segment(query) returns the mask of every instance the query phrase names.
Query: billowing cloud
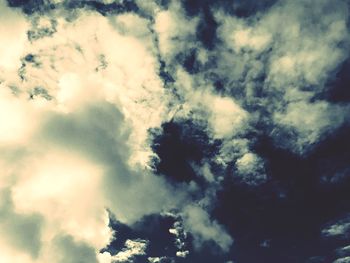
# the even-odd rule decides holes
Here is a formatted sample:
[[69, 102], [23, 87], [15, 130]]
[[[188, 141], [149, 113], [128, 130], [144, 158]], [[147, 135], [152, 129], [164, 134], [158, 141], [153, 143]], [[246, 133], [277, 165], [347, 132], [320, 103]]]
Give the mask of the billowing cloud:
[[204, 210], [199, 207], [195, 206], [189, 206], [184, 209], [185, 216], [184, 214], [185, 219], [184, 224], [186, 230], [193, 232], [196, 238], [196, 243], [195, 244], [200, 246], [201, 242], [207, 241], [208, 240], [212, 240], [216, 242], [224, 251], [228, 250], [233, 241], [232, 239], [216, 221], [211, 221], [208, 214]]
[[9, 0], [0, 2], [0, 171], [0, 233], [0, 262], [42, 263], [79, 262], [105, 263], [122, 262], [247, 262], [280, 262], [282, 253], [284, 262], [348, 262], [349, 223], [348, 215], [339, 220], [339, 216], [348, 214], [349, 154], [349, 102], [346, 96], [349, 48], [349, 2], [345, 0], [328, 1], [324, 0], [239, 1], [109, 1], [19, 1]]
[[[135, 14], [106, 18], [94, 13], [86, 14], [82, 12], [70, 22], [65, 21], [72, 14], [56, 12], [42, 16], [35, 14], [26, 18], [17, 11], [10, 10], [11, 15], [20, 17], [29, 28], [18, 33], [26, 39], [20, 48], [16, 48], [18, 54], [7, 62], [20, 64], [14, 67], [20, 75], [7, 79], [10, 68], [4, 68], [1, 103], [1, 121], [8, 124], [1, 129], [2, 147], [4, 151], [4, 190], [9, 196], [2, 220], [8, 231], [8, 241], [15, 249], [27, 251], [36, 260], [42, 261], [51, 255], [59, 262], [67, 261], [76, 262], [75, 252], [89, 262], [100, 260], [98, 253], [114, 236], [108, 225], [107, 208], [123, 222], [130, 224], [146, 215], [177, 207], [186, 195], [182, 189], [176, 190], [165, 182], [163, 178], [154, 176], [146, 166], [151, 152], [147, 143], [148, 129], [159, 126], [163, 119], [167, 117], [169, 98], [158, 75], [159, 65], [156, 59], [157, 51], [147, 20]], [[16, 236], [14, 231], [23, 225], [36, 236], [36, 242], [26, 243], [26, 239]], [[127, 250], [109, 258], [111, 262], [126, 257]], [[131, 248], [130, 261], [135, 252], [130, 240], [126, 246]], [[53, 255], [55, 250], [59, 251], [60, 257]], [[111, 43], [116, 43], [116, 49], [111, 49]], [[7, 40], [11, 41], [10, 37], [3, 35]], [[27, 239], [29, 234], [23, 233]]]

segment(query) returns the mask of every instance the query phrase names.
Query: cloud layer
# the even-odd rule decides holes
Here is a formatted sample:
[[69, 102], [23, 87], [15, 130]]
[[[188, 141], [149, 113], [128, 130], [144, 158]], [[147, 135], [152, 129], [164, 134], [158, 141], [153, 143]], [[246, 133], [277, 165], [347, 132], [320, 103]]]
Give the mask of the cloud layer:
[[[0, 116], [1, 194], [0, 213], [0, 261], [25, 263], [60, 262], [214, 262], [279, 262], [348, 262], [348, 196], [350, 149], [347, 140], [349, 133], [348, 59], [349, 53], [349, 2], [344, 0], [328, 1], [283, 0], [279, 1], [154, 1], [17, 1], [0, 2]], [[330, 207], [326, 213], [322, 205]]]

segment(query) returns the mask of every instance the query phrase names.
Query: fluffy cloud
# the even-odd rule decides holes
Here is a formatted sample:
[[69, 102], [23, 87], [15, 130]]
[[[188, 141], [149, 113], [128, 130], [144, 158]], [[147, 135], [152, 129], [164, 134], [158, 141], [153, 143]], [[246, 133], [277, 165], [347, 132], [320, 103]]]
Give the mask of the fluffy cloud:
[[[161, 262], [178, 258], [194, 260], [187, 244], [187, 234], [193, 236], [193, 245], [198, 251], [210, 241], [216, 243], [223, 253], [230, 253], [234, 239], [216, 217], [215, 210], [221, 191], [228, 187], [245, 184], [251, 192], [273, 179], [269, 173], [277, 170], [259, 143], [261, 138], [270, 138], [275, 146], [305, 159], [316, 146], [336, 130], [349, 124], [349, 105], [327, 101], [328, 83], [348, 56], [348, 2], [340, 0], [330, 3], [323, 1], [287, 1], [262, 1], [262, 12], [256, 12], [250, 1], [246, 4], [204, 1], [202, 5], [170, 1], [47, 1], [41, 6], [31, 1], [27, 3], [8, 2], [23, 9], [10, 8], [3, 0], [0, 4], [0, 58], [0, 122], [4, 124], [0, 128], [0, 190], [1, 262], [104, 262], [130, 262], [141, 256], [152, 262]], [[148, 240], [131, 237], [124, 243], [124, 249], [115, 253], [102, 249], [119, 236], [110, 227], [108, 209], [122, 224], [133, 225], [146, 215], [171, 211], [178, 221], [170, 231], [175, 240], [176, 251], [170, 258], [159, 255], [147, 257]], [[349, 224], [347, 218], [322, 229], [323, 236], [348, 238]], [[152, 159], [167, 166], [160, 172], [152, 166]], [[210, 45], [203, 38], [203, 32], [214, 35]], [[158, 141], [150, 136], [150, 130], [166, 139]], [[348, 255], [340, 255], [337, 261], [343, 262]], [[174, 152], [162, 155], [157, 149]], [[342, 169], [342, 177], [346, 178], [347, 168]], [[240, 8], [247, 8], [246, 12], [239, 14]], [[191, 153], [176, 152], [185, 149]], [[173, 176], [180, 180], [167, 180]]]
[[[345, 1], [340, 1], [330, 7], [326, 1], [311, 2], [307, 5], [305, 1], [281, 1], [273, 6], [269, 11], [258, 15], [249, 24], [245, 19], [227, 16], [217, 11], [217, 18], [221, 23], [219, 30], [219, 35], [225, 44], [222, 48], [223, 59], [219, 62], [223, 68], [221, 72], [230, 79], [225, 88], [229, 92], [243, 95], [243, 100], [249, 105], [263, 105], [263, 110], [272, 116], [274, 124], [297, 130], [296, 135], [291, 135], [284, 146], [299, 154], [305, 154], [314, 143], [319, 141], [325, 133], [336, 128], [344, 122], [347, 110], [343, 105], [333, 105], [325, 101], [319, 101], [313, 102], [313, 98], [325, 90], [325, 82], [327, 78], [342, 62], [348, 53], [348, 46], [344, 43], [348, 41], [349, 35], [346, 27], [347, 9]], [[303, 111], [307, 110], [311, 119], [297, 120], [291, 116], [305, 116], [297, 110]], [[281, 139], [276, 128], [276, 144], [280, 143]], [[329, 115], [338, 117], [327, 122]], [[230, 68], [231, 75], [224, 68]], [[313, 6], [311, 14], [309, 10], [309, 6]], [[326, 9], [331, 12], [322, 13]], [[328, 109], [322, 112], [323, 107]], [[320, 35], [325, 36], [320, 40]], [[308, 131], [302, 132], [307, 127]], [[279, 21], [283, 21], [282, 26]]]
[[247, 153], [246, 153], [240, 158], [236, 161], [236, 170], [237, 174], [233, 175], [238, 179], [249, 185], [258, 185], [262, 183], [266, 182], [267, 178], [262, 158], [261, 158], [255, 154], [249, 152]]
[[147, 241], [143, 240], [127, 240], [125, 243], [125, 249], [119, 252], [115, 255], [110, 258], [111, 262], [116, 262], [114, 263], [121, 262], [133, 262], [134, 257], [140, 255], [146, 255], [145, 251], [147, 247]]
[[[159, 65], [154, 39], [146, 20], [133, 13], [107, 18], [94, 13], [78, 11], [75, 18], [70, 11], [54, 11], [48, 16], [34, 14], [27, 19], [16, 11], [8, 10], [9, 14], [22, 20], [21, 28], [15, 25], [21, 40], [14, 48], [15, 53], [3, 64], [0, 108], [0, 120], [8, 124], [0, 129], [3, 158], [3, 187], [8, 196], [4, 205], [1, 222], [7, 229], [2, 242], [6, 248], [16, 250], [15, 257], [22, 258], [23, 250], [30, 254], [23, 262], [34, 260], [42, 262], [53, 256], [57, 262], [76, 262], [81, 259], [88, 262], [124, 260], [142, 252], [131, 241], [126, 244], [128, 249], [115, 256], [99, 255], [98, 251], [108, 244], [114, 233], [109, 229], [106, 208], [115, 214], [120, 221], [131, 224], [146, 214], [155, 213], [178, 206], [185, 196], [182, 189], [177, 190], [167, 184], [163, 178], [154, 176], [147, 167], [151, 151], [147, 141], [148, 129], [159, 126], [172, 110], [168, 105], [172, 94], [167, 94], [158, 75]], [[16, 232], [25, 226], [31, 232], [33, 242], [26, 242], [28, 235], [16, 236]], [[214, 126], [220, 125], [226, 119], [214, 116]], [[236, 110], [234, 103], [226, 99], [232, 110]], [[2, 35], [8, 41], [13, 41], [10, 36]], [[117, 48], [111, 48], [111, 43], [115, 43]], [[56, 258], [55, 251], [61, 251]]]
[[186, 17], [182, 8], [179, 3], [173, 2], [168, 10], [162, 10], [156, 13], [155, 17], [154, 30], [157, 32], [159, 44], [159, 49], [161, 54], [166, 60], [170, 62], [174, 57], [178, 51], [193, 44], [187, 40], [190, 39], [194, 40], [194, 36], [197, 23], [198, 23], [196, 19], [190, 19]]
[[193, 205], [185, 207], [184, 212], [184, 225], [185, 229], [189, 231], [195, 235], [195, 246], [196, 244], [199, 248], [203, 242], [210, 240], [215, 241], [219, 246], [223, 250], [227, 252], [233, 242], [233, 240], [217, 222], [211, 221], [207, 212], [200, 207]]

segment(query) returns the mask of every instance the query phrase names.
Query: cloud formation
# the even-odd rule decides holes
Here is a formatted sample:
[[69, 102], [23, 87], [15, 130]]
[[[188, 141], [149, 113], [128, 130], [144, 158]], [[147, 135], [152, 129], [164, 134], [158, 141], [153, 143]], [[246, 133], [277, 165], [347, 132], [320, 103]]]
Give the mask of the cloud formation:
[[[334, 100], [334, 94], [344, 94], [342, 82], [348, 70], [349, 42], [349, 2], [345, 0], [327, 1], [282, 0], [278, 1], [179, 1], [48, 1], [42, 2], [9, 0], [0, 2], [0, 125], [0, 190], [1, 262], [39, 263], [44, 262], [191, 262], [215, 259], [219, 262], [256, 262], [260, 256], [270, 262], [279, 262], [279, 253], [292, 254], [284, 262], [301, 262], [307, 260], [347, 262], [348, 218], [335, 222], [331, 221], [348, 212], [346, 188], [348, 182], [349, 148], [346, 142], [349, 128], [349, 105], [345, 98]], [[294, 253], [293, 247], [299, 240], [298, 248], [313, 243], [318, 248], [333, 238], [344, 240], [331, 249], [331, 255], [321, 255], [316, 248], [310, 252]], [[158, 238], [154, 237], [153, 223], [165, 223]], [[333, 208], [324, 213], [317, 197]], [[296, 236], [305, 230], [308, 236], [300, 241]], [[315, 233], [324, 237], [323, 241], [316, 240]], [[152, 231], [139, 230], [148, 224]], [[247, 250], [255, 251], [257, 255], [247, 255]], [[270, 253], [271, 249], [281, 250], [276, 254]]]

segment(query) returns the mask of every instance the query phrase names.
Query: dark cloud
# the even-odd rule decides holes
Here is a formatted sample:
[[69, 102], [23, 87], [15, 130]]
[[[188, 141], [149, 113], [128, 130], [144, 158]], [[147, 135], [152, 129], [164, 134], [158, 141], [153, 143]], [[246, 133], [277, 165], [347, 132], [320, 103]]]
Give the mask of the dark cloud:
[[157, 3], [160, 3], [158, 4], [166, 9], [169, 7], [171, 0], [156, 0]]
[[86, 8], [94, 10], [102, 14], [102, 15], [117, 14], [128, 12], [136, 12], [138, 11], [138, 7], [133, 0], [126, 0], [128, 1], [123, 1], [120, 3], [116, 2], [110, 3], [105, 3], [98, 1], [69, 1], [67, 4], [67, 8]]
[[113, 241], [104, 249], [101, 251], [109, 251], [113, 255], [115, 255], [124, 248], [125, 241], [129, 239], [141, 239], [149, 241], [146, 251], [146, 255], [137, 257], [136, 262], [145, 262], [148, 257], [156, 257], [175, 258], [177, 249], [174, 236], [169, 233], [169, 229], [172, 228], [176, 220], [173, 216], [154, 214], [152, 215], [147, 215], [132, 225], [128, 226], [119, 222], [111, 214], [110, 221], [110, 226], [116, 233]]
[[183, 64], [184, 64], [184, 68], [191, 74], [198, 73], [199, 69], [199, 67], [197, 59], [197, 55], [195, 50], [191, 50], [187, 56], [185, 58]]
[[55, 7], [56, 6], [52, 5], [46, 3], [42, 0], [8, 0], [8, 5], [11, 7], [21, 8], [23, 11], [25, 13], [30, 15], [36, 12], [41, 12], [46, 11], [50, 9], [54, 9]]
[[105, 248], [101, 251], [109, 251], [113, 256], [124, 248], [125, 241], [129, 239], [139, 239], [148, 240], [149, 244], [146, 250], [146, 255], [142, 256], [136, 257], [133, 262], [147, 262], [147, 257], [156, 258], [162, 258], [163, 262], [176, 262], [180, 263], [203, 262], [208, 263], [216, 260], [219, 262], [224, 262], [229, 259], [229, 255], [223, 255], [215, 243], [210, 241], [204, 243], [200, 249], [195, 249], [193, 245], [193, 238], [190, 233], [182, 240], [185, 244], [185, 248], [191, 252], [185, 257], [180, 257], [175, 255], [179, 248], [176, 245], [176, 236], [169, 233], [169, 229], [173, 228], [175, 223], [179, 219], [172, 215], [163, 215], [156, 214], [146, 216], [131, 226], [127, 226], [119, 222], [111, 214], [110, 227], [116, 232], [114, 240]]
[[326, 99], [327, 99], [332, 102], [341, 103], [348, 103], [350, 100], [350, 88], [349, 90], [350, 84], [350, 59], [348, 58], [337, 70], [337, 71], [329, 81], [328, 85], [327, 83], [328, 88], [326, 92]]
[[159, 75], [160, 77], [163, 81], [166, 86], [169, 83], [173, 83], [175, 80], [174, 79], [168, 71], [167, 72], [166, 63], [164, 61], [160, 60], [160, 64]]
[[274, 4], [277, 0], [251, 1], [233, 1], [221, 0], [217, 1], [207, 0], [203, 1], [197, 0], [183, 0], [182, 3], [184, 8], [187, 15], [191, 17], [199, 17], [200, 19], [197, 27], [196, 34], [197, 38], [203, 45], [205, 47], [212, 50], [218, 41], [216, 33], [218, 23], [215, 19], [213, 13], [214, 10], [221, 10], [229, 13], [238, 17], [247, 17], [252, 16], [258, 12], [262, 12]]
[[[254, 151], [264, 158], [267, 164], [266, 169], [272, 180], [256, 189], [245, 188], [232, 182], [227, 182], [225, 189], [218, 194], [219, 201], [214, 211], [219, 220], [230, 228], [232, 234], [235, 238], [235, 245], [234, 254], [239, 262], [260, 262], [259, 259], [268, 262], [301, 262], [314, 255], [326, 256], [325, 263], [332, 255], [333, 251], [337, 246], [344, 245], [349, 241], [345, 233], [341, 233], [342, 242], [325, 240], [321, 238], [321, 229], [331, 219], [337, 217], [350, 209], [349, 203], [350, 197], [348, 192], [349, 184], [348, 176], [337, 184], [323, 183], [322, 174], [337, 176], [338, 170], [348, 166], [350, 160], [344, 156], [349, 156], [349, 144], [347, 139], [349, 135], [349, 129], [345, 127], [339, 130], [336, 134], [320, 143], [308, 157], [301, 157], [290, 152], [276, 147], [272, 141], [265, 138], [260, 138], [254, 147]], [[261, 247], [260, 243], [264, 240], [269, 240], [269, 247]]]
[[248, 17], [253, 15], [260, 11], [264, 11], [268, 8], [272, 6], [278, 0], [268, 0], [258, 1], [248, 0], [244, 1], [236, 0], [238, 1], [225, 0], [221, 0], [217, 1], [213, 0], [207, 0], [203, 1], [197, 0], [183, 0], [183, 4], [188, 15], [192, 16], [197, 15], [204, 9], [211, 8], [220, 8], [229, 13], [235, 16], [240, 17]]
[[218, 146], [218, 142], [211, 142], [208, 137], [202, 126], [198, 126], [189, 120], [185, 120], [180, 122], [174, 121], [162, 124], [162, 130], [155, 132], [152, 148], [160, 160], [156, 160], [154, 165], [157, 173], [163, 175], [176, 182], [189, 181], [198, 179], [193, 164], [200, 164], [203, 159], [208, 158], [216, 152]]
[[216, 34], [218, 23], [215, 19], [213, 13], [214, 10], [221, 10], [229, 13], [238, 17], [247, 17], [252, 16], [258, 12], [262, 12], [274, 4], [277, 0], [251, 1], [231, 1], [221, 0], [217, 1], [207, 0], [203, 1], [197, 0], [186, 0], [182, 1], [186, 14], [191, 17], [195, 17], [196, 16], [200, 18], [197, 28], [196, 33], [197, 38], [204, 46], [210, 50], [212, 50], [218, 41]]
[[15, 247], [19, 247], [22, 251], [27, 252], [33, 259], [37, 258], [40, 252], [42, 244], [41, 240], [41, 236], [43, 219], [40, 215], [36, 214], [21, 214], [16, 212], [13, 206], [12, 200], [9, 198], [9, 193], [1, 193], [1, 197], [5, 205], [0, 206], [0, 225], [1, 229], [0, 232], [3, 237], [8, 240], [11, 245]]
[[88, 1], [81, 0], [64, 1], [61, 3], [57, 3], [54, 1], [32, 0], [8, 0], [9, 7], [17, 7], [22, 9], [24, 13], [30, 15], [36, 13], [44, 13], [48, 11], [53, 10], [62, 6], [63, 5], [66, 9], [84, 8], [96, 11], [103, 15], [114, 14], [118, 14], [128, 12], [136, 12], [138, 9], [138, 7], [133, 0], [122, 1], [122, 3], [115, 2], [109, 3], [105, 3], [102, 1]]
[[62, 235], [63, 236], [58, 236], [54, 238], [54, 243], [57, 248], [59, 252], [57, 255], [59, 263], [98, 263], [94, 249], [88, 245], [82, 242], [75, 242], [72, 236]]
[[109, 103], [99, 103], [83, 110], [76, 114], [69, 117], [59, 114], [52, 116], [43, 129], [43, 138], [60, 144], [67, 143], [67, 147], [71, 150], [78, 151], [87, 154], [90, 158], [98, 160], [105, 163], [112, 164], [117, 168], [123, 181], [128, 182], [130, 178], [127, 175], [129, 172], [124, 160], [128, 158], [126, 145], [118, 144], [118, 147], [113, 147], [115, 140], [124, 140], [128, 137], [128, 133], [121, 130], [120, 124], [123, 117], [121, 113]]
[[197, 38], [202, 42], [203, 46], [209, 49], [213, 49], [217, 40], [216, 33], [216, 29], [217, 31], [218, 24], [215, 20], [214, 16], [209, 8], [204, 8], [202, 16], [200, 21], [197, 27]]

